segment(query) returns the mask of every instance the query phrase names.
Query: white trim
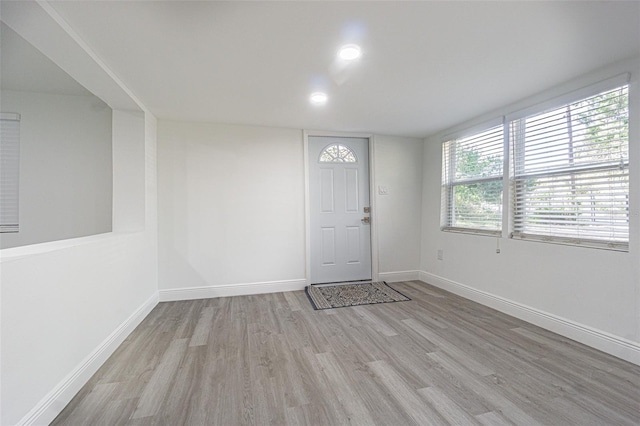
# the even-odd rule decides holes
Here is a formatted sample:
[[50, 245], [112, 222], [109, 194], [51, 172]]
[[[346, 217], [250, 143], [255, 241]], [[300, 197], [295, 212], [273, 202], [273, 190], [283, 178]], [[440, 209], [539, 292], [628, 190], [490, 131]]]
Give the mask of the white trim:
[[448, 133], [441, 138], [443, 143], [446, 142], [458, 139], [462, 139], [468, 136], [505, 124], [505, 116], [500, 116], [477, 124], [471, 124], [467, 127], [460, 128]]
[[640, 344], [595, 328], [569, 320], [505, 298], [453, 281], [425, 271], [419, 271], [420, 280], [450, 292], [492, 308], [530, 323], [579, 342], [640, 366]]
[[33, 408], [17, 423], [18, 426], [48, 424], [54, 420], [77, 393], [89, 380], [129, 335], [144, 319], [158, 303], [158, 294], [155, 293], [137, 309], [85, 358]]
[[628, 71], [610, 78], [593, 83], [572, 91], [560, 95], [547, 100], [507, 114], [505, 118], [505, 124], [515, 120], [538, 114], [561, 107], [568, 104], [573, 103], [588, 97], [594, 96], [605, 91], [629, 84], [631, 75]]
[[416, 270], [412, 270], [409, 271], [383, 272], [379, 273], [379, 277], [376, 281], [384, 281], [388, 283], [400, 282], [409, 281], [415, 281], [420, 279], [420, 271]]
[[123, 234], [116, 234], [112, 232], [97, 234], [81, 237], [76, 237], [62, 240], [58, 240], [15, 247], [3, 249], [0, 250], [0, 264], [30, 256], [38, 255], [70, 248], [100, 242], [113, 238]]
[[503, 168], [502, 181], [503, 185], [502, 200], [502, 227], [501, 232], [498, 238], [508, 238], [512, 223], [512, 219], [513, 207], [511, 203], [512, 200], [511, 187], [512, 178], [510, 169], [511, 165], [510, 157], [511, 153], [509, 125], [505, 119], [503, 125]]
[[311, 257], [311, 239], [310, 232], [311, 234], [310, 211], [310, 198], [309, 189], [310, 185], [309, 170], [309, 145], [308, 147], [310, 133], [305, 130], [303, 133], [303, 150], [304, 172], [304, 176], [305, 184], [304, 188], [305, 208], [305, 272], [306, 285], [310, 285]]
[[311, 136], [326, 137], [330, 137], [353, 138], [372, 138], [374, 134], [368, 133], [359, 133], [339, 132], [333, 131], [311, 130], [304, 130], [305, 137]]
[[112, 81], [116, 83], [127, 96], [143, 111], [148, 113], [150, 112], [140, 100], [124, 83], [118, 76], [83, 39], [62, 17], [53, 6], [50, 5], [47, 0], [35, 0], [38, 4], [55, 22], [95, 63], [99, 67], [103, 70]]
[[380, 280], [379, 273], [379, 251], [378, 236], [379, 222], [377, 219], [378, 215], [377, 202], [377, 189], [375, 167], [375, 135], [371, 135], [369, 138], [369, 173], [370, 195], [370, 200], [369, 202], [371, 211], [370, 215], [370, 230], [372, 273], [372, 280], [375, 282]]
[[196, 287], [167, 289], [163, 290], [159, 290], [159, 300], [162, 302], [171, 301], [190, 300], [211, 298], [261, 294], [303, 290], [307, 285], [307, 279], [295, 279], [291, 280], [262, 282], [231, 284], [224, 284]]
[[51, 5], [50, 1], [40, 0], [28, 1], [2, 2], [2, 22], [6, 24], [87, 89], [114, 109], [135, 110], [141, 110], [149, 112], [135, 96], [99, 56], [92, 50]]
[[465, 234], [483, 236], [496, 237], [500, 238], [504, 232], [501, 230], [492, 230], [476, 228], [466, 228], [445, 226], [441, 226], [440, 230], [444, 232], [460, 233]]
[[377, 212], [375, 198], [376, 194], [375, 189], [375, 150], [374, 145], [375, 135], [368, 133], [352, 133], [312, 130], [303, 130], [304, 175], [305, 183], [305, 275], [307, 286], [311, 281], [310, 271], [311, 269], [311, 244], [310, 237], [311, 231], [309, 187], [309, 136], [330, 137], [355, 138], [365, 138], [368, 140], [369, 160], [369, 179], [371, 218], [370, 226], [371, 238], [371, 265], [372, 281], [379, 281], [378, 273], [379, 269], [377, 229], [378, 231]]

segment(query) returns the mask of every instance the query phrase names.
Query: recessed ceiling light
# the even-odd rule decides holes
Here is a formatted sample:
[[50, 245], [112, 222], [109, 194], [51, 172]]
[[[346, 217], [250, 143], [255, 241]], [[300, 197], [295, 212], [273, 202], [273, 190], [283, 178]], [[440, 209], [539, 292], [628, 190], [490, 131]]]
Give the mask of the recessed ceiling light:
[[345, 60], [352, 60], [356, 59], [361, 56], [361, 50], [359, 46], [354, 44], [348, 44], [343, 46], [342, 46], [338, 52], [339, 57]]
[[310, 95], [310, 102], [317, 105], [325, 104], [327, 101], [328, 97], [325, 93], [321, 92], [315, 92]]

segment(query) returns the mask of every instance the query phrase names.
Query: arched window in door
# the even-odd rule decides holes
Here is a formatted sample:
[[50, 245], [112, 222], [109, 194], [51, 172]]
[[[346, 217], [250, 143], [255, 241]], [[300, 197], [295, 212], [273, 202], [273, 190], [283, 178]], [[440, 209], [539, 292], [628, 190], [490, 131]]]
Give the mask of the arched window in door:
[[331, 163], [357, 163], [357, 158], [355, 154], [349, 147], [339, 144], [332, 144], [324, 148], [320, 155], [320, 162]]

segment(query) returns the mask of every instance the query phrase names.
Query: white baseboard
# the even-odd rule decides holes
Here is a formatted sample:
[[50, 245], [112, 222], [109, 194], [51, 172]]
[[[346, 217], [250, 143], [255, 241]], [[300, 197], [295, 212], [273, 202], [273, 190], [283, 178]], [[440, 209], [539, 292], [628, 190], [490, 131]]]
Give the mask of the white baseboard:
[[161, 302], [199, 299], [245, 295], [272, 293], [290, 291], [303, 290], [307, 285], [307, 281], [303, 279], [263, 282], [234, 284], [216, 285], [197, 287], [167, 289], [159, 291], [159, 298]]
[[131, 332], [136, 328], [158, 303], [158, 296], [156, 292], [146, 301], [119, 326], [73, 370], [56, 386], [26, 415], [16, 425], [49, 425], [77, 393], [89, 380], [93, 375], [106, 361]]
[[602, 351], [640, 366], [640, 344], [618, 336], [551, 314], [499, 296], [476, 289], [471, 287], [424, 271], [419, 271], [420, 280], [463, 297], [469, 299], [551, 331]]
[[420, 278], [420, 271], [415, 270], [413, 271], [408, 271], [386, 272], [382, 273], [382, 272], [378, 274], [380, 281], [385, 281], [388, 283], [419, 280]]

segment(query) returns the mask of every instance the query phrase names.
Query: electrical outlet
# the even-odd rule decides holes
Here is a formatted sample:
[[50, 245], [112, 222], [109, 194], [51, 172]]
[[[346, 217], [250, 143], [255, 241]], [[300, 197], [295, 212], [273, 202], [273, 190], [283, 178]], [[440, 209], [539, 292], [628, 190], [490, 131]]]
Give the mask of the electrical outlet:
[[443, 260], [443, 249], [438, 249], [437, 254], [437, 259], [439, 260]]

